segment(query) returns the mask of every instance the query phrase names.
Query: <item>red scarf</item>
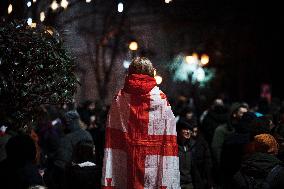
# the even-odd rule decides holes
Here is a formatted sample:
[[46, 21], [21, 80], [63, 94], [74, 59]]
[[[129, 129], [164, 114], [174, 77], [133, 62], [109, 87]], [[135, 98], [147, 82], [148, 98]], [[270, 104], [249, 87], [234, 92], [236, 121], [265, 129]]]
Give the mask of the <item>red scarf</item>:
[[155, 78], [152, 77], [147, 75], [139, 74], [130, 74], [132, 75], [128, 75], [125, 79], [125, 84], [123, 90], [127, 93], [137, 95], [143, 95], [147, 94], [156, 86], [156, 82]]

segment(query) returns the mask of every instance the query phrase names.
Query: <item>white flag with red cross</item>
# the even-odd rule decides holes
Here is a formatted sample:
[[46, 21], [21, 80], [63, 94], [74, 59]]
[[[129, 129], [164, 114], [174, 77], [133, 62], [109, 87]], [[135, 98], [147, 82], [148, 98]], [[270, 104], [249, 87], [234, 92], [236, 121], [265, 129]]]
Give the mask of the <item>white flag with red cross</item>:
[[105, 149], [102, 182], [103, 189], [176, 189], [180, 188], [180, 179], [178, 153], [178, 149], [176, 140], [176, 125], [174, 116], [165, 94], [161, 92], [156, 85], [150, 92], [144, 95], [136, 95], [127, 93], [121, 90], [115, 98], [109, 112], [106, 130], [106, 142]]

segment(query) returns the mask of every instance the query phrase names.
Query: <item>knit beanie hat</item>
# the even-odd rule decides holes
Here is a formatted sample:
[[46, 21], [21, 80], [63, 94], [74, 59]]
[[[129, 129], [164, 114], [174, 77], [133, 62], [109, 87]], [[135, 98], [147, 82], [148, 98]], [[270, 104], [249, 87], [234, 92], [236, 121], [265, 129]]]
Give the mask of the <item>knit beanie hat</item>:
[[259, 134], [261, 135], [257, 135], [254, 137], [255, 151], [258, 152], [273, 154], [275, 155], [279, 153], [278, 152], [279, 146], [277, 142], [273, 136], [269, 134]]
[[77, 111], [76, 110], [73, 110], [66, 112], [64, 116], [66, 120], [67, 125], [66, 125], [69, 130], [72, 131], [76, 130], [80, 128], [79, 121], [80, 117]]

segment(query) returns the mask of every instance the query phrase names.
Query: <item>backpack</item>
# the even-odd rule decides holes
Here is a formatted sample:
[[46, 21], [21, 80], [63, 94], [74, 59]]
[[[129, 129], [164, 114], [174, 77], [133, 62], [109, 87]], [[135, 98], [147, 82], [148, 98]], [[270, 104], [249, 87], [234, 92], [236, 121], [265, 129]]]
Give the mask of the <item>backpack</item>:
[[[238, 172], [235, 177], [238, 182], [241, 186], [241, 188], [252, 189], [269, 189], [273, 188], [273, 182], [276, 177], [280, 171], [284, 168], [282, 165], [277, 164], [277, 165], [273, 167], [267, 175], [266, 177], [264, 176], [252, 176], [248, 175], [241, 171]], [[240, 181], [242, 182], [239, 182]]]

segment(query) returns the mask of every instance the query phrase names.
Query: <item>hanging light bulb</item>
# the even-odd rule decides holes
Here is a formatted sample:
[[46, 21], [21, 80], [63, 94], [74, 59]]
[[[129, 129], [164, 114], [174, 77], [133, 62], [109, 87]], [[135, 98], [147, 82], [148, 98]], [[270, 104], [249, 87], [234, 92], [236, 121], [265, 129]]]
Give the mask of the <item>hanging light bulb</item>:
[[31, 6], [31, 2], [29, 0], [27, 3], [27, 7], [30, 7]]
[[36, 3], [37, 0], [33, 0], [33, 3]]
[[9, 4], [8, 9], [8, 14], [9, 14], [13, 11], [13, 7], [12, 4]]
[[44, 12], [40, 12], [40, 20], [42, 23], [45, 19], [45, 13]]
[[27, 24], [31, 26], [32, 22], [32, 18], [28, 18], [27, 23]]
[[65, 10], [66, 9], [69, 3], [67, 0], [62, 0], [60, 6], [61, 4], [61, 8], [62, 6]]
[[155, 78], [157, 85], [161, 84], [163, 79], [162, 78], [161, 76], [157, 75], [153, 78]]
[[209, 62], [209, 56], [205, 54], [204, 53], [201, 57], [201, 64], [204, 65], [208, 64]]
[[90, 3], [92, 1], [90, 0], [86, 0], [86, 3]]
[[57, 0], [54, 0], [50, 6], [52, 10], [56, 10], [59, 6], [57, 2], [55, 1]]
[[118, 2], [118, 12], [121, 12], [119, 13], [123, 12], [124, 6], [122, 5], [124, 4], [120, 2], [119, 4]]
[[132, 41], [129, 45], [129, 49], [133, 51], [136, 51], [138, 48], [138, 43], [134, 41]]

